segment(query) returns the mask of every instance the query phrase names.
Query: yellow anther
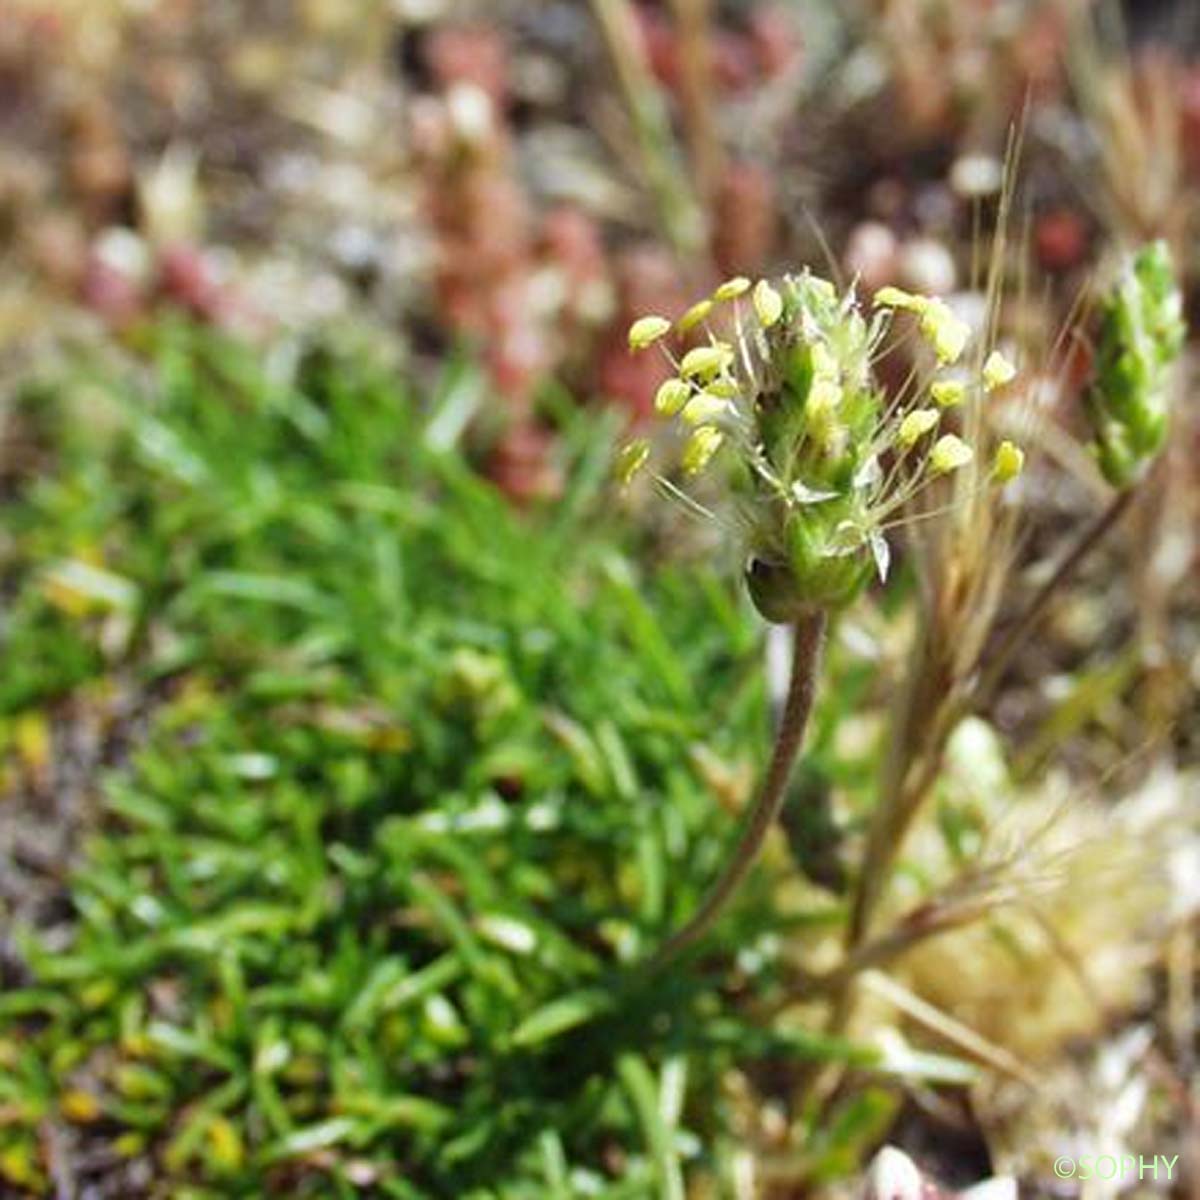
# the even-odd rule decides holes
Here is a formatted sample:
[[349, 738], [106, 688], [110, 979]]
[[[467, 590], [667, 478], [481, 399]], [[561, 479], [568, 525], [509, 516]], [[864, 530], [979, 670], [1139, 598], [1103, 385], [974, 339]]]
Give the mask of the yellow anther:
[[907, 292], [894, 286], [886, 286], [875, 293], [873, 300], [875, 306], [903, 310], [920, 314], [924, 312], [930, 302], [927, 297]]
[[941, 379], [933, 381], [930, 387], [930, 392], [934, 401], [942, 408], [952, 408], [962, 403], [966, 395], [966, 385], [964, 381], [959, 379]]
[[644, 439], [638, 439], [624, 446], [618, 456], [615, 466], [615, 474], [622, 485], [628, 485], [645, 464], [648, 459], [650, 450], [649, 443]]
[[686, 474], [693, 475], [698, 473], [706, 467], [720, 447], [724, 439], [722, 433], [712, 426], [701, 426], [692, 433], [684, 447], [681, 458], [682, 467]]
[[951, 364], [959, 359], [970, 337], [970, 327], [954, 313], [944, 301], [934, 299], [927, 301], [921, 312], [921, 331], [932, 345], [940, 363]]
[[1012, 442], [1007, 440], [1000, 443], [995, 454], [993, 466], [993, 477], [997, 483], [1004, 485], [1019, 476], [1023, 471], [1025, 459], [1024, 451]]
[[691, 306], [678, 321], [678, 328], [681, 333], [686, 333], [704, 321], [714, 307], [712, 300], [706, 298]]
[[646, 348], [666, 335], [671, 330], [671, 323], [661, 316], [651, 315], [640, 318], [631, 325], [628, 335], [629, 345], [632, 350], [638, 351]]
[[988, 357], [983, 366], [982, 375], [985, 388], [989, 392], [1002, 387], [1013, 380], [1017, 373], [1016, 368], [1000, 351], [993, 351]]
[[709, 378], [720, 373], [734, 362], [734, 353], [731, 347], [723, 342], [710, 345], [697, 347], [689, 351], [684, 357], [680, 365], [680, 374], [685, 378]]
[[950, 473], [970, 463], [974, 457], [972, 449], [956, 435], [946, 434], [937, 441], [930, 453], [929, 460], [932, 469], [937, 473]]
[[713, 293], [713, 299], [719, 302], [727, 301], [738, 298], [750, 290], [751, 284], [750, 280], [739, 276], [730, 279], [721, 284]]
[[692, 393], [690, 387], [684, 380], [674, 377], [667, 380], [658, 388], [655, 399], [655, 409], [664, 416], [673, 416], [682, 410]]
[[925, 408], [914, 410], [908, 413], [901, 422], [898, 433], [898, 442], [903, 448], [908, 449], [937, 426], [941, 415], [936, 409]]
[[683, 419], [690, 424], [698, 426], [712, 423], [726, 415], [729, 409], [728, 401], [706, 392], [699, 392], [690, 399], [683, 410]]
[[771, 285], [768, 281], [762, 280], [755, 287], [752, 299], [756, 314], [760, 323], [763, 328], [770, 328], [776, 324], [782, 316], [783, 308], [783, 301], [781, 295]]

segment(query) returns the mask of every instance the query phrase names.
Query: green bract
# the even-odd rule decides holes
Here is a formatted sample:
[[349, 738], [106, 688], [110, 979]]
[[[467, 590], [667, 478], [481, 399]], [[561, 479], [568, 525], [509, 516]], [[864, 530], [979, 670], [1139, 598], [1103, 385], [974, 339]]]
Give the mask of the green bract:
[[1095, 362], [1095, 379], [1087, 398], [1087, 410], [1095, 432], [1095, 456], [1104, 475], [1114, 487], [1127, 488], [1163, 446], [1168, 423], [1170, 369], [1182, 349], [1186, 330], [1182, 315], [1182, 300], [1166, 244], [1158, 241], [1141, 249], [1127, 265], [1115, 286], [1103, 301]]

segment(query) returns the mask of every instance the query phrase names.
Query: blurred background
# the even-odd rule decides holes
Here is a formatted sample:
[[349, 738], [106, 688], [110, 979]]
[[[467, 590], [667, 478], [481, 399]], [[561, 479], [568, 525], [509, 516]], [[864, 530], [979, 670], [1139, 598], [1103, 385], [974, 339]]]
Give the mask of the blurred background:
[[[793, 820], [710, 953], [643, 995], [617, 971], [680, 922], [715, 873], [765, 757], [771, 694], [761, 629], [741, 597], [726, 538], [606, 484], [613, 440], [647, 425], [666, 364], [627, 352], [628, 324], [648, 311], [675, 317], [725, 277], [811, 268], [870, 292], [893, 283], [979, 312], [1013, 130], [1020, 130], [1002, 335], [1026, 364], [1015, 406], [1037, 411], [1039, 460], [1022, 484], [1013, 581], [1032, 579], [1100, 505], [1104, 491], [1081, 443], [1089, 297], [1125, 251], [1165, 238], [1194, 312], [1200, 184], [1200, 9], [1190, 0], [461, 0], [4, 0], [0, 8], [0, 505], [0, 1195], [24, 1196], [775, 1197], [858, 1194], [865, 1162], [885, 1140], [900, 1143], [947, 1194], [996, 1175], [1019, 1179], [1027, 1195], [1079, 1195], [1050, 1168], [1057, 1154], [1180, 1155], [1172, 1179], [1101, 1181], [1084, 1194], [1199, 1194], [1195, 981], [1200, 655], [1200, 418], [1182, 380], [1170, 446], [1127, 521], [1053, 608], [989, 706], [951, 739], [935, 816], [914, 838], [895, 911], [959, 886], [951, 929], [878, 975], [858, 1026], [835, 1036], [794, 985], [795, 965], [829, 962], [883, 751], [880, 738], [914, 630], [915, 583], [871, 600], [838, 637]], [[1002, 872], [985, 854], [994, 829], [1007, 830]]]

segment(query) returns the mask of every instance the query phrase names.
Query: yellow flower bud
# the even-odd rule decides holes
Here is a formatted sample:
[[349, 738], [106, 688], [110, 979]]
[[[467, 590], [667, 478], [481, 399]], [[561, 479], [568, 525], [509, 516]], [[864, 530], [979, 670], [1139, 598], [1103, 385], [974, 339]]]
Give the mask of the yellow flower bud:
[[712, 423], [725, 415], [729, 409], [729, 402], [707, 392], [699, 392], [690, 399], [683, 410], [683, 418], [687, 423], [698, 426]]
[[1025, 459], [1024, 451], [1019, 447], [1010, 441], [1004, 440], [997, 448], [995, 455], [993, 467], [993, 477], [997, 483], [1004, 485], [1019, 476], [1023, 470]]
[[712, 300], [706, 298], [691, 306], [678, 321], [678, 328], [681, 333], [686, 333], [698, 325], [707, 317], [714, 307]]
[[712, 426], [701, 426], [694, 431], [685, 445], [681, 457], [682, 467], [686, 474], [693, 475], [698, 473], [706, 467], [720, 447], [724, 439], [722, 433]]
[[752, 299], [756, 314], [763, 328], [770, 328], [776, 324], [782, 315], [783, 309], [783, 299], [767, 280], [761, 280], [755, 287]]
[[640, 318], [631, 325], [628, 336], [630, 348], [635, 351], [640, 351], [662, 338], [671, 328], [671, 323], [661, 316], [651, 315]]
[[914, 410], [908, 413], [901, 422], [898, 433], [898, 442], [904, 449], [909, 449], [919, 440], [937, 426], [941, 415], [936, 409], [928, 408]]
[[929, 460], [932, 469], [937, 473], [950, 473], [970, 463], [974, 457], [972, 449], [956, 435], [946, 434], [937, 441], [930, 453]]
[[685, 378], [709, 378], [722, 372], [734, 362], [734, 353], [731, 347], [724, 343], [715, 343], [708, 346], [700, 346], [689, 351], [684, 357], [680, 365], [680, 374]]
[[681, 411], [691, 395], [691, 388], [684, 380], [674, 377], [667, 380], [658, 388], [655, 399], [655, 409], [664, 416], [673, 416]]
[[644, 439], [637, 439], [623, 447], [619, 454], [615, 466], [615, 474], [622, 485], [628, 485], [645, 464], [648, 459], [650, 450], [649, 443]]
[[993, 351], [988, 357], [983, 366], [982, 373], [985, 389], [990, 392], [1005, 385], [1013, 380], [1017, 373], [1015, 366], [999, 351]]
[[932, 345], [940, 363], [949, 364], [956, 362], [960, 357], [970, 337], [970, 327], [963, 321], [940, 299], [931, 299], [925, 305], [921, 314], [921, 331]]
[[721, 284], [713, 293], [713, 299], [719, 302], [735, 299], [745, 294], [751, 287], [751, 280], [738, 276], [730, 279]]
[[964, 381], [959, 379], [942, 379], [933, 381], [930, 387], [930, 392], [934, 401], [942, 408], [950, 408], [961, 404], [965, 398], [966, 392], [966, 385]]

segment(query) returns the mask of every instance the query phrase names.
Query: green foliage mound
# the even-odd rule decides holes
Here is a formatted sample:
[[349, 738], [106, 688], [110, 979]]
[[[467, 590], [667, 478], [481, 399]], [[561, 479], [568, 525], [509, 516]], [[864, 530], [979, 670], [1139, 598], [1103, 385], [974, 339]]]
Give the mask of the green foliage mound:
[[685, 1175], [722, 1176], [735, 1147], [719, 1080], [730, 1064], [836, 1053], [840, 1048], [758, 1032], [738, 1015], [747, 990], [771, 972], [751, 952], [777, 925], [761, 878], [699, 963], [647, 981], [635, 962], [690, 911], [718, 867], [732, 824], [710, 785], [715, 766], [765, 739], [756, 625], [728, 583], [693, 567], [642, 578], [599, 517], [605, 440], [584, 423], [566, 432], [574, 488], [550, 513], [518, 516], [453, 454], [428, 449], [422, 412], [386, 370], [316, 347], [267, 358], [190, 329], [167, 326], [151, 334], [145, 380], [77, 379], [24, 403], [45, 461], [7, 503], [4, 737], [32, 714], [106, 704], [118, 683], [145, 716], [97, 787], [103, 800], [70, 883], [69, 938], [19, 930], [21, 973], [0, 999], [0, 1178], [35, 1195], [49, 1184], [48, 1129], [77, 1149], [108, 1193], [183, 1196], [680, 1197]]

